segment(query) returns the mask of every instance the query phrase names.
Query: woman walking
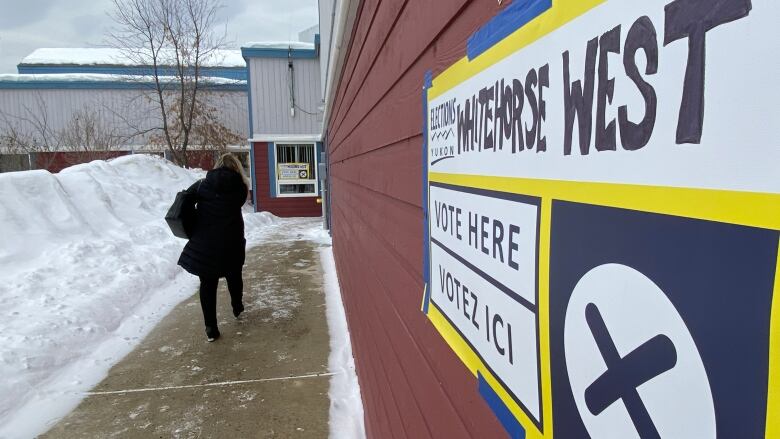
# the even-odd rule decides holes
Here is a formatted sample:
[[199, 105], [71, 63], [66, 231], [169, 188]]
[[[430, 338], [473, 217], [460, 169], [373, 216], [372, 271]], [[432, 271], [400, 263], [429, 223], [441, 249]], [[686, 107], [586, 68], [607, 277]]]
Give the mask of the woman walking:
[[205, 324], [207, 339], [210, 343], [220, 337], [217, 322], [217, 288], [219, 278], [225, 277], [230, 295], [233, 314], [237, 318], [244, 309], [242, 298], [243, 291], [242, 268], [245, 258], [244, 224], [241, 209], [247, 198], [248, 191], [246, 178], [239, 160], [233, 155], [229, 153], [221, 156], [213, 169], [209, 171], [204, 179], [195, 183], [186, 190], [195, 196], [196, 204], [196, 218], [190, 238], [177, 263], [190, 273], [199, 276], [200, 280], [199, 296]]

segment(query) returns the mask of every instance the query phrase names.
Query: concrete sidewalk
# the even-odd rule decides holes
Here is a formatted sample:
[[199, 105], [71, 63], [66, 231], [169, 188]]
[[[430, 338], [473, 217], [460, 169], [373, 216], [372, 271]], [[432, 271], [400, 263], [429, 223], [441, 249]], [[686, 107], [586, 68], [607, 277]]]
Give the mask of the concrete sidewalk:
[[286, 231], [276, 226], [265, 243], [248, 252], [244, 273], [244, 299], [246, 310], [240, 321], [233, 318], [224, 279], [220, 281], [218, 308], [222, 337], [212, 344], [206, 341], [197, 294], [176, 307], [133, 352], [112, 368], [107, 376], [77, 408], [41, 437], [48, 438], [158, 438], [324, 438], [328, 436], [329, 390], [328, 358], [329, 339], [322, 282], [323, 277], [316, 244], [305, 240], [291, 240]]

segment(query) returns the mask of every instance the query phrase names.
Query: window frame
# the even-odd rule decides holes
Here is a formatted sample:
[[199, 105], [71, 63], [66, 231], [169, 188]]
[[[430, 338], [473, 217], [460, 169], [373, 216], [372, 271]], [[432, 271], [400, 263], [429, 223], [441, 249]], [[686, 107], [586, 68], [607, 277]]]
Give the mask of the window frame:
[[[274, 162], [275, 196], [278, 198], [294, 198], [319, 197], [320, 191], [317, 175], [317, 170], [319, 162], [317, 155], [317, 146], [316, 142], [273, 142], [273, 148]], [[313, 150], [314, 162], [313, 169], [310, 171], [314, 178], [305, 180], [295, 180], [294, 184], [292, 180], [280, 180], [278, 172], [278, 145], [297, 146], [311, 146]], [[314, 184], [314, 192], [298, 193], [286, 194], [281, 192], [281, 185], [291, 185], [293, 184], [309, 185]]]

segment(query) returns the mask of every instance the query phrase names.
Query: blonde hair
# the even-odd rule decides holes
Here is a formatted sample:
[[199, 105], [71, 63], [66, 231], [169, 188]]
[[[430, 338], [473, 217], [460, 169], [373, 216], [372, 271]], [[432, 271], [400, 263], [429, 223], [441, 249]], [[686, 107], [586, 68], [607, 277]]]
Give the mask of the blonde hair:
[[230, 153], [225, 153], [220, 156], [215, 164], [215, 168], [226, 167], [238, 173], [241, 177], [245, 185], [249, 188], [249, 182], [247, 177], [244, 172], [243, 166], [239, 160], [234, 154]]

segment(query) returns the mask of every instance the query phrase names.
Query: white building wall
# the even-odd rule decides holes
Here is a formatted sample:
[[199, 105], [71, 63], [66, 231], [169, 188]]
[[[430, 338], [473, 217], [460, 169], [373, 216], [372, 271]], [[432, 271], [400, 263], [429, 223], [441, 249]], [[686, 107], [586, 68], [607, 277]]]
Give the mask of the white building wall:
[[[111, 89], [0, 89], [0, 134], [8, 133], [8, 124], [14, 124], [23, 130], [34, 131], [33, 123], [41, 124], [45, 122], [51, 133], [63, 130], [76, 113], [85, 108], [98, 114], [102, 126], [122, 136], [131, 136], [138, 133], [144, 133], [130, 138], [125, 142], [129, 146], [140, 147], [146, 145], [151, 137], [161, 133], [149, 130], [161, 126], [160, 110], [153, 97], [145, 90]], [[228, 128], [244, 138], [248, 133], [247, 96], [245, 91], [206, 91], [209, 103], [216, 108], [219, 119]]]
[[263, 136], [286, 135], [319, 135], [322, 129], [320, 79], [319, 59], [297, 58], [292, 59], [293, 67], [295, 106], [294, 116], [291, 112], [291, 84], [287, 58], [269, 58], [253, 57], [249, 59], [252, 108], [252, 137], [257, 139]]

